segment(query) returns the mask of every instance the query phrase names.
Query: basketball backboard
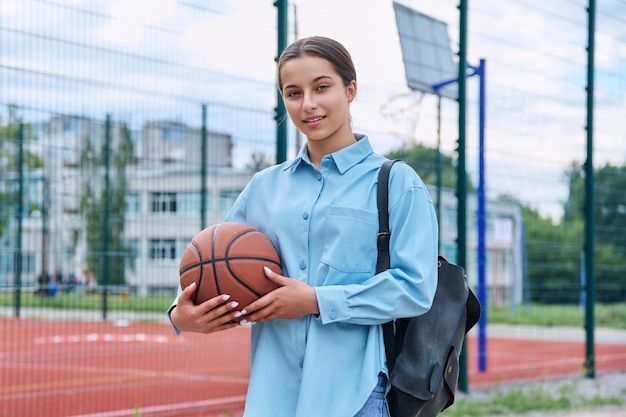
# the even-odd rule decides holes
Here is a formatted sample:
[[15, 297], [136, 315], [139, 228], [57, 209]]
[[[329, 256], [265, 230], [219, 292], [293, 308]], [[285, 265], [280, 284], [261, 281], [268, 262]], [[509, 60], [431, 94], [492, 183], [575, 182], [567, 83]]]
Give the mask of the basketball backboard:
[[437, 91], [433, 90], [433, 86], [458, 78], [457, 63], [454, 62], [446, 23], [425, 15], [397, 2], [393, 2], [408, 87], [412, 89], [439, 95], [456, 100], [458, 95], [457, 83], [450, 83], [442, 87]]

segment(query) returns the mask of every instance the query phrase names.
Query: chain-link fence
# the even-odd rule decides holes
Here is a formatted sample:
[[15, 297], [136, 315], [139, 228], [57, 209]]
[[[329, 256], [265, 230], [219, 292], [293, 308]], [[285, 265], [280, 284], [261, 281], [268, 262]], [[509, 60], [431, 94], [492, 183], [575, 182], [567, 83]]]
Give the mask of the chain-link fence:
[[[253, 173], [277, 161], [275, 62], [278, 30], [277, 7], [269, 1], [114, 1], [0, 0], [0, 299], [4, 316], [109, 319], [124, 317], [162, 321], [176, 291], [180, 255], [191, 238], [204, 227], [221, 221]], [[626, 138], [621, 123], [626, 110], [626, 2], [613, 0], [595, 4], [595, 66], [588, 67], [589, 4], [581, 0], [559, 0], [541, 4], [518, 0], [472, 2], [468, 9], [467, 60], [472, 67], [485, 59], [485, 172], [479, 169], [479, 94], [477, 77], [467, 78], [468, 278], [475, 287], [478, 267], [477, 186], [482, 173], [486, 183], [486, 289], [489, 322], [583, 327], [585, 164], [589, 154], [587, 129], [589, 70], [595, 83], [593, 99], [593, 161], [596, 173], [595, 210], [597, 324], [622, 329], [626, 306]], [[458, 102], [408, 88], [392, 1], [352, 1], [293, 2], [288, 5], [288, 39], [318, 34], [338, 38], [351, 52], [357, 67], [359, 91], [351, 112], [354, 131], [368, 133], [377, 152], [403, 156], [428, 183], [439, 210], [442, 254], [454, 262], [457, 248], [457, 213], [454, 168], [458, 155]], [[456, 62], [459, 49], [460, 26], [457, 1], [430, 2], [414, 0], [402, 3], [446, 24]], [[305, 141], [285, 119], [288, 128], [286, 155], [291, 159]], [[18, 395], [0, 394], [0, 401], [19, 401]], [[443, 154], [443, 165], [436, 163], [436, 149]], [[2, 339], [12, 338], [8, 325]]]

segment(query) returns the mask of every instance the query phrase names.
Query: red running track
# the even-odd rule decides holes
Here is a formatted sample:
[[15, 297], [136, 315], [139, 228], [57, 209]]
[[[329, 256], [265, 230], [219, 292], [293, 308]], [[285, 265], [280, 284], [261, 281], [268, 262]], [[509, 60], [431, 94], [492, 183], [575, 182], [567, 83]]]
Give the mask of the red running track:
[[[242, 409], [249, 371], [249, 328], [242, 327], [211, 335], [184, 334], [177, 337], [168, 324], [124, 322], [75, 322], [15, 319], [0, 319], [0, 417], [119, 417], [123, 416], [160, 417], [170, 416], [207, 417], [238, 415]], [[470, 386], [481, 386], [512, 381], [566, 375], [580, 375], [583, 371], [584, 343], [553, 340], [488, 338], [487, 372], [476, 372], [475, 339], [470, 336], [468, 348], [468, 377]], [[596, 344], [596, 362], [598, 372], [626, 368], [626, 344]]]

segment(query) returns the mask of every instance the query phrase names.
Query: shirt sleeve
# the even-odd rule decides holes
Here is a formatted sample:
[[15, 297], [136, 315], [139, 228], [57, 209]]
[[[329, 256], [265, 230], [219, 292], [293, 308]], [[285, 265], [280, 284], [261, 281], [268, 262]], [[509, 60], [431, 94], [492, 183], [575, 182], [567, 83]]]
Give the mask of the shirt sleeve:
[[171, 319], [171, 313], [173, 309], [177, 306], [178, 301], [178, 297], [182, 291], [182, 288], [179, 283], [177, 291], [177, 294], [173, 302], [167, 312], [168, 319], [170, 323], [178, 336], [181, 332], [173, 323]]
[[[397, 164], [397, 168], [392, 169], [390, 186], [389, 219], [391, 233], [390, 244], [390, 269], [375, 275], [361, 284], [321, 286], [315, 288], [320, 310], [320, 318], [324, 324], [336, 322], [345, 322], [368, 325], [384, 323], [393, 319], [403, 317], [412, 317], [423, 314], [430, 309], [437, 286], [437, 268], [438, 226], [433, 203], [424, 184], [411, 168], [404, 164]], [[411, 173], [415, 178], [410, 180]]]

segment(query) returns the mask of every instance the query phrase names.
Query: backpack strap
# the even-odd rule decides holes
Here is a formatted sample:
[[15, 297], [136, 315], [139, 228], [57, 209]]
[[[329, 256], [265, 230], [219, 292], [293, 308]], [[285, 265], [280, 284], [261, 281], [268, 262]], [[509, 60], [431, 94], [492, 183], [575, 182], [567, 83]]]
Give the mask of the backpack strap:
[[377, 201], [378, 211], [379, 229], [377, 237], [378, 256], [376, 269], [376, 273], [382, 272], [390, 267], [390, 260], [389, 247], [390, 235], [388, 213], [388, 186], [390, 170], [392, 166], [397, 160], [387, 160], [382, 166], [379, 172], [377, 191]]
[[[388, 190], [389, 176], [392, 165], [399, 160], [386, 160], [382, 166], [379, 173], [377, 188], [377, 200], [379, 223], [379, 230], [377, 238], [378, 256], [377, 260], [376, 273], [389, 269], [390, 265], [390, 255], [389, 250], [390, 234], [388, 214]], [[395, 352], [394, 321], [390, 321], [382, 325], [384, 342], [385, 346], [388, 371], [390, 374], [395, 362]]]

